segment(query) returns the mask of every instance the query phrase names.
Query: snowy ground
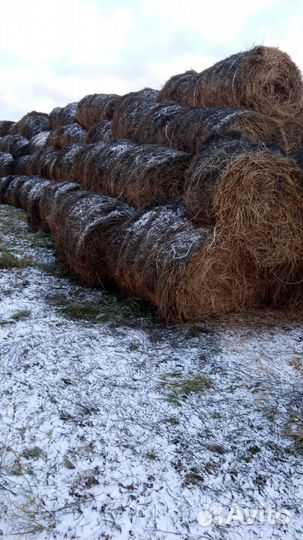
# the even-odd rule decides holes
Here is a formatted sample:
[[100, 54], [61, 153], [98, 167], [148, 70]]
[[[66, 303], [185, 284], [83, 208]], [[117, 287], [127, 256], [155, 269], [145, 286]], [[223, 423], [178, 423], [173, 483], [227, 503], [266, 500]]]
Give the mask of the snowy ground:
[[0, 373], [1, 377], [0, 438], [0, 535], [6, 540], [20, 536], [26, 539], [149, 540], [198, 539], [303, 539], [303, 417], [302, 413], [303, 345], [303, 314], [260, 312], [231, 316], [177, 328], [164, 326], [138, 299], [124, 299], [98, 291], [86, 289], [68, 277], [56, 262], [50, 240], [45, 234], [28, 232], [24, 212], [0, 205]]

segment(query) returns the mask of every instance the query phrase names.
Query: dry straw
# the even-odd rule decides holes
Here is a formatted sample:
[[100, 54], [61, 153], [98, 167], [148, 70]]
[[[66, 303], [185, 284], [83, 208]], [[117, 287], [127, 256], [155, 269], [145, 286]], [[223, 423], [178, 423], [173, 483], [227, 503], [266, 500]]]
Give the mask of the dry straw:
[[48, 114], [35, 111], [31, 111], [23, 117], [11, 127], [10, 132], [12, 134], [18, 134], [28, 139], [30, 139], [40, 133], [44, 131], [48, 131], [50, 128], [50, 122]]
[[74, 123], [59, 127], [52, 131], [49, 137], [47, 142], [48, 146], [52, 146], [56, 149], [62, 149], [73, 144], [80, 143], [84, 143], [87, 135], [87, 131], [81, 127], [78, 123]]
[[286, 139], [280, 123], [252, 110], [225, 107], [219, 108], [210, 107], [204, 108], [192, 108], [182, 107], [176, 104], [159, 104], [154, 107], [144, 116], [137, 129], [136, 138], [140, 143], [156, 143], [166, 145], [190, 152], [196, 153], [206, 142], [215, 137], [221, 137], [233, 134], [250, 140], [276, 144], [286, 148]]
[[29, 151], [29, 141], [25, 138], [20, 135], [8, 135], [0, 137], [0, 152], [6, 153], [10, 153], [14, 158], [18, 158], [28, 153]]
[[3, 120], [5, 121], [0, 121], [0, 137], [2, 137], [6, 135], [9, 135], [12, 128], [15, 123], [16, 122], [11, 121]]
[[78, 102], [75, 102], [68, 104], [64, 107], [57, 107], [51, 111], [49, 116], [51, 128], [53, 130], [68, 124], [71, 124], [75, 122], [77, 108]]
[[140, 91], [129, 93], [121, 97], [113, 116], [112, 132], [114, 140], [125, 139], [132, 139], [136, 137], [136, 131], [139, 123], [149, 110], [153, 108], [156, 104], [158, 96], [158, 91], [148, 88], [146, 88]]
[[85, 142], [89, 144], [94, 143], [109, 143], [113, 142], [112, 129], [112, 121], [105, 121], [100, 123], [99, 123], [94, 127], [90, 129], [87, 133], [86, 140]]
[[274, 47], [258, 46], [247, 51], [235, 54], [217, 63], [197, 75], [193, 75], [183, 89], [178, 90], [178, 81], [182, 81], [182, 77], [178, 76], [174, 83], [170, 80], [166, 83], [159, 96], [159, 100], [167, 102], [173, 99], [170, 94], [170, 88], [173, 88], [175, 95], [181, 96], [178, 102], [186, 106], [211, 107], [242, 107], [254, 109], [272, 117], [285, 118], [296, 114], [300, 108], [302, 101], [302, 84], [300, 72], [287, 54]]
[[162, 103], [175, 102], [183, 105], [189, 89], [194, 85], [197, 78], [198, 74], [195, 70], [190, 70], [183, 73], [172, 76], [166, 83], [159, 93], [158, 101]]
[[76, 121], [84, 128], [88, 130], [93, 128], [101, 122], [110, 120], [113, 118], [114, 112], [119, 104], [120, 96], [113, 94], [94, 94], [86, 96], [79, 101], [76, 114]]
[[116, 282], [124, 289], [144, 296], [157, 305], [162, 316], [167, 320], [191, 320], [220, 314], [261, 303], [263, 295], [263, 285], [257, 277], [250, 259], [232, 244], [222, 241], [216, 229], [205, 227], [197, 227], [188, 220], [184, 207], [175, 203], [152, 208], [146, 211], [139, 211], [129, 219], [123, 232], [115, 273]]
[[252, 257], [260, 267], [271, 267], [283, 264], [294, 264], [302, 258], [303, 238], [303, 189], [302, 174], [296, 164], [277, 148], [254, 144], [248, 141], [227, 139], [214, 142], [205, 146], [192, 162], [187, 175], [184, 200], [193, 220], [199, 223], [216, 223], [224, 233], [244, 245]]
[[0, 177], [1, 177], [14, 174], [15, 164], [14, 158], [10, 155], [12, 154], [0, 152]]
[[46, 148], [48, 144], [48, 142], [51, 132], [50, 130], [46, 130], [39, 133], [31, 138], [29, 148], [30, 153], [34, 153], [42, 149], [42, 148]]

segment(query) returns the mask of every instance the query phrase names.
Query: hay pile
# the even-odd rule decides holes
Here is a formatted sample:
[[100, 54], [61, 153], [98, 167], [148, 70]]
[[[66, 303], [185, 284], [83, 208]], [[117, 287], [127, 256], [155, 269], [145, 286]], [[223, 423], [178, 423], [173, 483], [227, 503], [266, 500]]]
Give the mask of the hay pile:
[[158, 91], [148, 88], [146, 88], [140, 91], [129, 93], [120, 98], [119, 103], [114, 112], [112, 123], [112, 132], [114, 140], [125, 139], [132, 139], [136, 138], [136, 131], [139, 123], [149, 110], [150, 110], [156, 105], [158, 96]]
[[110, 284], [143, 296], [155, 304], [166, 321], [191, 320], [256, 306], [303, 305], [303, 149], [302, 84], [299, 71], [287, 55], [274, 48], [260, 46], [246, 52], [236, 54], [199, 73], [191, 71], [172, 77], [160, 92], [148, 88], [121, 96], [114, 94], [90, 94], [76, 103], [54, 109], [49, 116], [33, 112], [26, 115], [18, 122], [0, 121], [0, 202], [21, 206], [27, 211], [30, 225], [51, 233], [60, 257], [69, 269], [91, 286]]
[[159, 94], [159, 101], [164, 102], [173, 100], [171, 92], [180, 97], [177, 101], [186, 106], [211, 107], [244, 107], [259, 111], [269, 116], [280, 118], [291, 117], [299, 111], [302, 103], [302, 83], [299, 70], [287, 54], [276, 48], [271, 47], [257, 46], [250, 50], [235, 54], [215, 64], [209, 68], [196, 75], [186, 76], [185, 90], [177, 88], [182, 84], [182, 76], [169, 80]]
[[88, 130], [94, 128], [98, 124], [104, 121], [112, 120], [115, 111], [119, 104], [120, 96], [113, 94], [91, 94], [93, 95], [88, 95], [79, 101], [76, 113], [76, 121], [84, 128]]
[[255, 142], [259, 141], [276, 144], [282, 147], [287, 147], [285, 134], [278, 122], [259, 113], [251, 110], [224, 107], [218, 108], [210, 107], [204, 108], [182, 107], [176, 104], [159, 104], [154, 107], [143, 117], [136, 130], [136, 139], [141, 143], [158, 143], [194, 153], [198, 152], [208, 140], [234, 134], [236, 136], [248, 139]]

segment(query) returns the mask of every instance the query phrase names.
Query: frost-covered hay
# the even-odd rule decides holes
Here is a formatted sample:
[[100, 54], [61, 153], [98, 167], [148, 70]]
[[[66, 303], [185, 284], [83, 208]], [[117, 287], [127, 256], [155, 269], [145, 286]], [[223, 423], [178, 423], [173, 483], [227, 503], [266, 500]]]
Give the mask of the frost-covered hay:
[[29, 149], [31, 153], [35, 153], [43, 148], [47, 147], [49, 138], [51, 133], [50, 129], [39, 133], [31, 138], [30, 143]]
[[52, 130], [68, 124], [71, 124], [75, 122], [77, 108], [78, 102], [68, 103], [65, 107], [57, 107], [52, 110], [49, 116], [51, 128]]
[[52, 146], [56, 149], [62, 149], [68, 146], [78, 143], [84, 143], [87, 135], [87, 131], [81, 127], [78, 123], [72, 123], [58, 128], [52, 131], [48, 140], [48, 146]]
[[187, 96], [188, 89], [193, 86], [197, 78], [198, 74], [195, 70], [189, 70], [184, 73], [178, 74], [171, 77], [165, 84], [159, 93], [158, 98], [158, 102], [163, 103], [175, 102], [181, 104], [185, 103], [185, 96]]
[[6, 135], [9, 135], [15, 123], [14, 121], [2, 120], [4, 121], [0, 121], [0, 137], [2, 137]]
[[171, 149], [157, 145], [137, 145], [120, 155], [113, 161], [109, 151], [105, 151], [101, 152], [100, 159], [104, 166], [106, 162], [105, 155], [107, 155], [112, 162], [111, 166], [107, 166], [107, 171], [100, 186], [93, 184], [93, 189], [97, 191], [101, 190], [110, 195], [116, 197], [137, 207], [145, 206], [160, 200], [175, 199], [181, 197], [184, 191], [185, 173], [189, 166], [190, 158], [188, 154], [175, 149]]
[[197, 152], [211, 137], [221, 137], [232, 134], [254, 141], [277, 144], [282, 147], [286, 147], [286, 140], [283, 130], [278, 122], [252, 110], [232, 108], [216, 108], [212, 107], [202, 108], [193, 108], [181, 107], [175, 104], [164, 105], [160, 104], [153, 108], [141, 121], [137, 130], [137, 140], [142, 143], [149, 143], [153, 142], [170, 146], [186, 151]]
[[10, 153], [8, 153], [0, 152], [0, 177], [6, 176], [14, 174], [14, 169], [15, 163], [14, 159]]
[[28, 139], [30, 139], [40, 133], [44, 131], [50, 131], [50, 122], [48, 114], [35, 111], [31, 111], [24, 116], [17, 122], [13, 125], [10, 131], [11, 134], [18, 134]]
[[22, 156], [15, 160], [15, 174], [22, 175], [29, 175], [33, 174], [34, 167], [35, 155], [27, 154], [29, 155], [26, 155]]
[[[92, 286], [98, 286], [112, 282], [113, 272], [115, 265], [117, 248], [114, 246], [116, 235], [119, 239], [123, 234], [124, 224], [133, 211], [131, 207], [117, 200], [104, 195], [94, 194], [75, 188], [68, 193], [64, 190], [72, 188], [62, 186], [61, 190], [56, 190], [52, 205], [52, 209], [48, 219], [50, 230], [59, 254], [66, 265], [86, 283]], [[56, 216], [60, 216], [59, 223]]]
[[172, 204], [156, 206], [146, 211], [139, 211], [129, 219], [124, 230], [115, 273], [117, 283], [123, 288], [134, 293], [143, 295], [158, 306], [162, 317], [168, 320], [193, 320], [227, 312], [258, 304], [261, 300], [262, 285], [253, 272], [251, 262], [231, 245], [222, 243], [217, 232], [212, 228], [195, 226], [188, 218], [185, 208], [173, 202]]
[[283, 118], [292, 116], [300, 109], [302, 97], [302, 84], [300, 71], [287, 54], [274, 47], [257, 46], [252, 49], [235, 54], [215, 64], [211, 67], [201, 72], [189, 85], [182, 103], [187, 106], [212, 107], [230, 106], [251, 108], [273, 117]]
[[303, 190], [302, 175], [295, 162], [288, 159], [280, 150], [251, 143], [248, 141], [222, 140], [205, 146], [192, 162], [187, 175], [184, 200], [193, 220], [198, 223], [216, 223], [225, 233], [243, 244], [260, 267], [270, 267], [282, 264], [294, 264], [303, 254]]
[[26, 206], [24, 209], [26, 210], [28, 217], [28, 221], [30, 225], [33, 229], [38, 229], [42, 225], [41, 221], [40, 210], [40, 201], [45, 188], [53, 185], [53, 182], [49, 180], [41, 180], [41, 181], [34, 182], [32, 188], [27, 190]]
[[37, 176], [23, 176], [24, 180], [21, 186], [20, 187], [18, 197], [20, 206], [23, 210], [27, 211], [28, 206], [29, 194], [34, 186], [39, 185], [43, 180]]
[[28, 177], [23, 175], [19, 176], [15, 175], [10, 177], [10, 180], [6, 187], [5, 200], [6, 204], [17, 207], [24, 207], [20, 198], [20, 191], [24, 183], [27, 181]]
[[105, 182], [112, 169], [115, 165], [124, 155], [137, 146], [134, 142], [127, 140], [123, 140], [109, 145], [105, 145], [101, 143], [88, 145], [86, 151], [81, 159], [77, 160], [77, 178], [82, 177], [82, 182], [86, 189], [97, 191], [102, 191]]
[[0, 152], [9, 153], [15, 158], [17, 158], [28, 153], [29, 151], [29, 141], [25, 138], [20, 135], [8, 135], [0, 137]]
[[76, 116], [76, 121], [84, 128], [88, 130], [93, 128], [101, 122], [112, 120], [115, 110], [119, 104], [120, 96], [113, 94], [91, 94], [93, 95], [88, 95], [81, 99], [78, 104]]
[[0, 203], [3, 204], [8, 204], [6, 196], [8, 187], [9, 187], [9, 184], [14, 180], [15, 176], [11, 175], [7, 176], [5, 176], [1, 178], [0, 179]]
[[115, 111], [113, 117], [112, 131], [114, 140], [125, 139], [136, 139], [136, 132], [139, 123], [149, 110], [153, 108], [156, 105], [158, 96], [158, 91], [148, 88], [146, 88], [140, 91], [129, 93], [120, 98], [119, 104]]
[[106, 121], [104, 122], [98, 123], [98, 124], [87, 132], [86, 140], [85, 142], [89, 144], [94, 143], [108, 143], [106, 144], [113, 142], [112, 129], [112, 121]]

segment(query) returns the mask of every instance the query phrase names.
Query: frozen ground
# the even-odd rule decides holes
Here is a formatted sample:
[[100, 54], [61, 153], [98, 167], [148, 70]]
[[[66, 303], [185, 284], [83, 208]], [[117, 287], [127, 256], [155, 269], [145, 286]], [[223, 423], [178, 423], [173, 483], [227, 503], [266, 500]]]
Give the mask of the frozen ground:
[[227, 317], [177, 328], [163, 326], [151, 311], [137, 299], [126, 299], [85, 288], [69, 278], [56, 262], [50, 240], [45, 234], [28, 232], [24, 213], [6, 206], [0, 206], [0, 373], [1, 377], [0, 440], [0, 535], [6, 540], [20, 536], [26, 539], [136, 540], [211, 539], [301, 539], [303, 526], [303, 418], [302, 414], [303, 338], [302, 314], [260, 312]]

